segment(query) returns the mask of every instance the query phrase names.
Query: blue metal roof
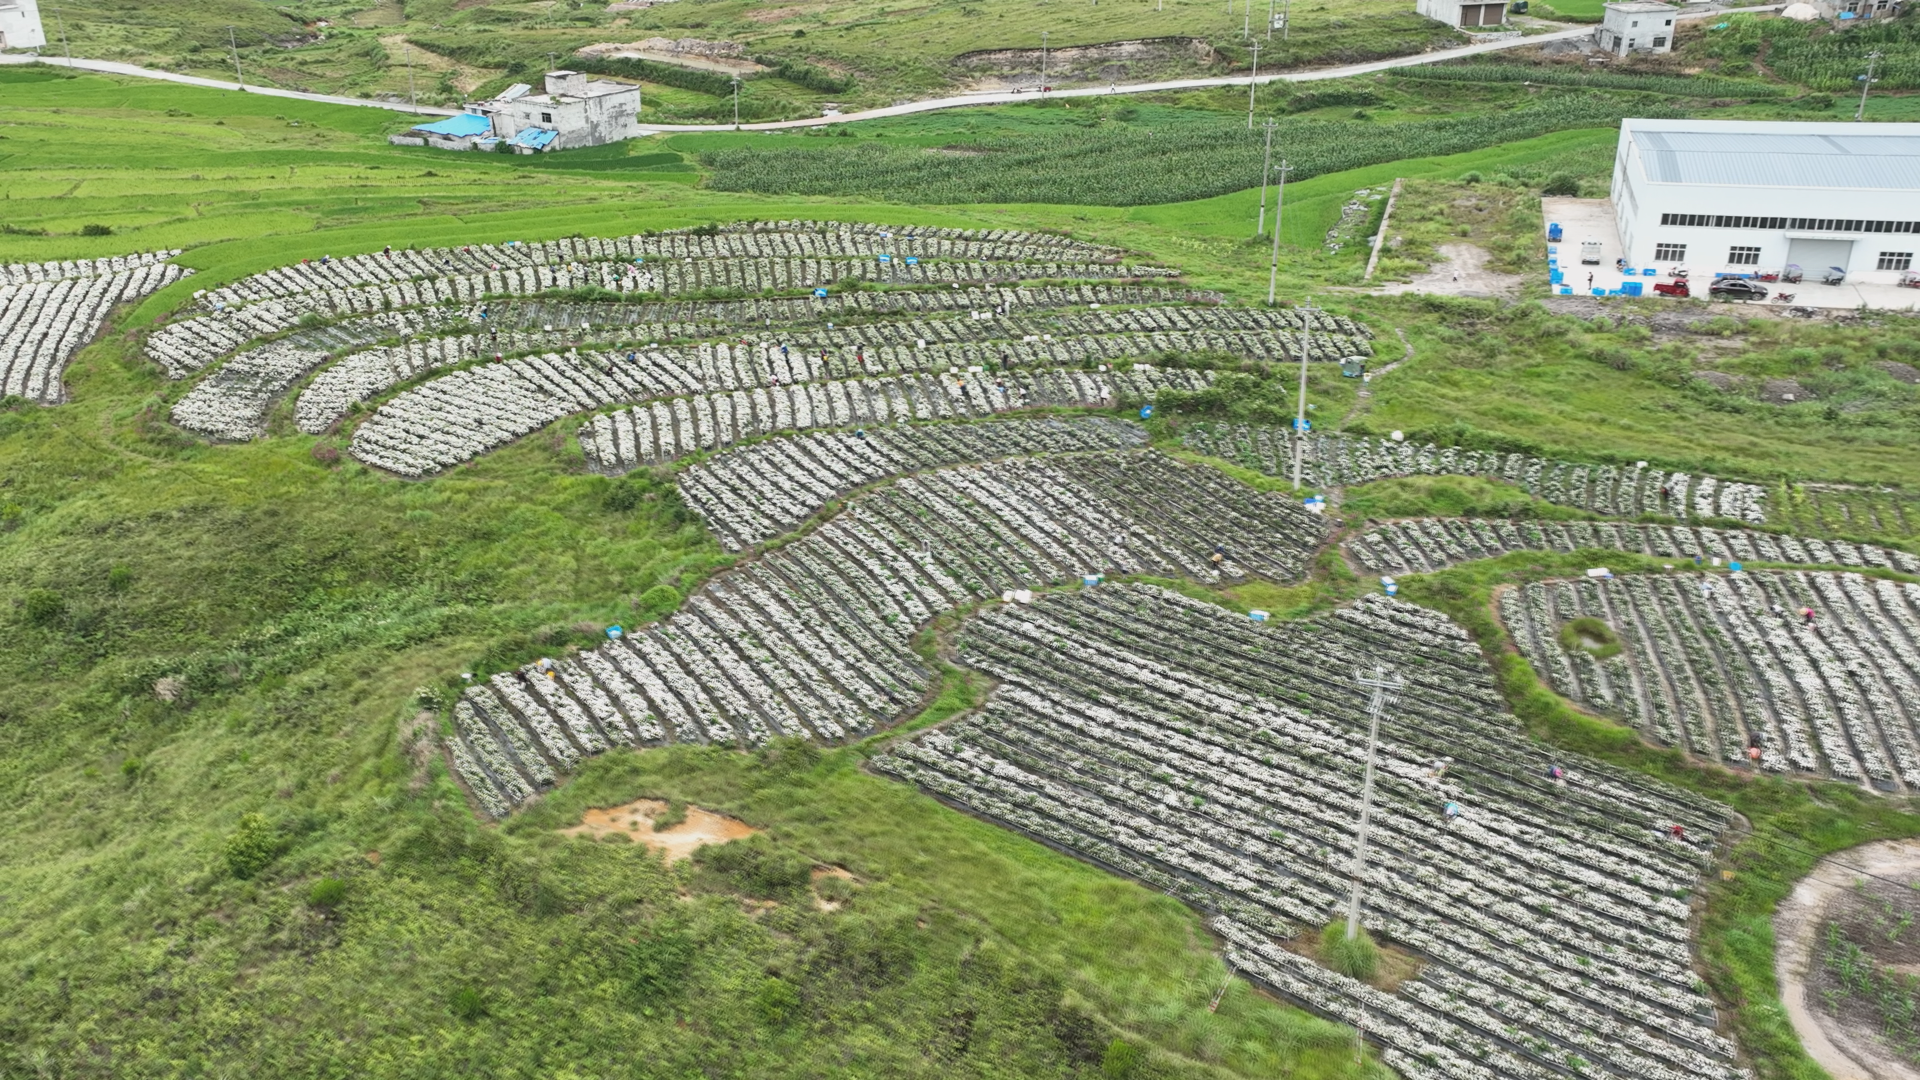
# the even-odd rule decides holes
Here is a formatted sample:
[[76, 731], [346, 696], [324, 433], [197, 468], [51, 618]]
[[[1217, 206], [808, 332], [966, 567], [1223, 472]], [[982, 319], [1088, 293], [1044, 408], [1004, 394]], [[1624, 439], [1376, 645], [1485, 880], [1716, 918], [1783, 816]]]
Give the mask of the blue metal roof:
[[515, 145], [522, 146], [538, 150], [543, 149], [557, 137], [557, 131], [534, 128], [524, 128], [515, 135], [511, 141]]
[[417, 125], [411, 130], [456, 137], [482, 135], [491, 131], [492, 123], [488, 117], [467, 113], [461, 113], [430, 124]]
[[1838, 189], [1913, 190], [1920, 187], [1920, 135], [1873, 132], [1874, 125], [1859, 125], [1855, 132], [1840, 134], [1821, 132], [1701, 130], [1633, 130], [1647, 176], [1654, 182]]

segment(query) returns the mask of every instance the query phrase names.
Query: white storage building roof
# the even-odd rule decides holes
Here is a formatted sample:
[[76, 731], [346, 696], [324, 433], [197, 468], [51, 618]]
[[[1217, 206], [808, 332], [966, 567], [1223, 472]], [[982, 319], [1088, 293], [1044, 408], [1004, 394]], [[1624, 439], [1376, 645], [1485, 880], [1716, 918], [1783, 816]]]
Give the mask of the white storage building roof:
[[1634, 120], [1625, 121], [1648, 180], [1658, 183], [1673, 183], [1826, 189], [1920, 190], [1920, 124], [1886, 124], [1759, 122], [1746, 123]]

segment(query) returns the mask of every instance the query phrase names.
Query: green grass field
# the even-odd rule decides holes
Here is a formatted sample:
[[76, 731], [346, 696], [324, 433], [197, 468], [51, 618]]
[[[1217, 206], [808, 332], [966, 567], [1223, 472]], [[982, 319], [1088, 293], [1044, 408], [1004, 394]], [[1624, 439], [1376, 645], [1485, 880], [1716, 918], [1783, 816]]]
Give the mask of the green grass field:
[[[539, 1076], [1380, 1077], [1351, 1064], [1346, 1033], [1236, 984], [1215, 1014], [1206, 1005], [1226, 976], [1198, 915], [1168, 900], [861, 771], [864, 750], [610, 754], [510, 825], [482, 828], [417, 734], [450, 672], [520, 660], [585, 639], [580, 626], [651, 618], [660, 585], [684, 594], [729, 560], [652, 479], [637, 510], [609, 510], [604, 479], [578, 473], [565, 422], [430, 483], [406, 483], [312, 454], [340, 439], [294, 436], [218, 447], [185, 437], [164, 418], [183, 390], [139, 356], [140, 332], [199, 289], [304, 257], [406, 246], [611, 234], [757, 216], [1064, 230], [1189, 268], [1193, 282], [1249, 301], [1265, 296], [1268, 247], [1252, 236], [1257, 191], [1129, 206], [1016, 203], [909, 204], [880, 193], [794, 195], [713, 191], [703, 154], [784, 144], [777, 137], [703, 134], [534, 160], [389, 148], [406, 116], [115, 79], [0, 68], [0, 238], [7, 260], [75, 259], [179, 245], [199, 275], [131, 309], [70, 370], [71, 405], [0, 411], [0, 889], [0, 1076]], [[1489, 302], [1366, 295], [1355, 290], [1365, 252], [1325, 253], [1320, 242], [1352, 192], [1405, 180], [1411, 190], [1389, 276], [1420, 269], [1431, 246], [1460, 235], [1448, 207], [1485, 204], [1465, 235], [1520, 267], [1540, 259], [1536, 187], [1557, 172], [1604, 187], [1615, 131], [1584, 126], [1450, 154], [1328, 172], [1288, 186], [1280, 291], [1368, 321], [1393, 359], [1404, 331], [1413, 359], [1374, 391], [1354, 430], [1506, 435], [1565, 456], [1658, 462], [1758, 479], [1920, 481], [1916, 393], [1872, 364], [1920, 357], [1920, 325], [1894, 316], [1856, 324], [1760, 323], [1686, 336]], [[1508, 699], [1536, 735], [1733, 799], [1756, 828], [1705, 912], [1705, 972], [1766, 1077], [1814, 1077], [1773, 1008], [1767, 909], [1810, 853], [1920, 826], [1847, 792], [1771, 783], [1739, 789], [1567, 709], [1510, 656], [1498, 668]], [[583, 809], [644, 795], [693, 800], [767, 829], [779, 857], [846, 866], [860, 881], [844, 913], [820, 912], [796, 892], [761, 910], [724, 877], [555, 833]], [[1528, 96], [1524, 88], [1382, 81], [1331, 88], [1372, 98], [1264, 99], [1263, 112], [1389, 126], [1498, 112]], [[1079, 129], [1066, 110], [1021, 106], [865, 125], [856, 137], [782, 137], [797, 145], [917, 152], [971, 135], [1045, 140]], [[1504, 657], [1484, 604], [1493, 583], [1568, 567], [1518, 559], [1411, 581], [1406, 593], [1450, 612]], [[1784, 407], [1702, 389], [1686, 376], [1708, 350], [1731, 372], [1818, 382], [1825, 400]], [[1359, 583], [1333, 573], [1300, 587], [1249, 586], [1222, 600], [1294, 616], [1352, 596]], [[1353, 495], [1383, 513], [1471, 510], [1487, 491], [1407, 483]], [[252, 879], [229, 874], [224, 850], [248, 812], [267, 816], [278, 857]], [[1217, 125], [1228, 95], [1195, 93], [1135, 105], [1150, 123]], [[1194, 407], [1267, 421], [1290, 412], [1285, 378]], [[645, 976], [659, 940], [698, 942], [696, 972], [670, 994]], [[926, 721], [977, 702], [981, 680], [952, 671]], [[1352, 384], [1316, 372], [1310, 398], [1329, 416], [1355, 405]], [[953, 1009], [971, 1010], [977, 1040], [954, 1049]], [[58, 617], [29, 620], [28, 591], [55, 594]], [[1813, 506], [1808, 526], [1846, 533], [1829, 509]], [[160, 678], [181, 680], [177, 702], [155, 696]], [[1792, 115], [1777, 101], [1735, 115]]]

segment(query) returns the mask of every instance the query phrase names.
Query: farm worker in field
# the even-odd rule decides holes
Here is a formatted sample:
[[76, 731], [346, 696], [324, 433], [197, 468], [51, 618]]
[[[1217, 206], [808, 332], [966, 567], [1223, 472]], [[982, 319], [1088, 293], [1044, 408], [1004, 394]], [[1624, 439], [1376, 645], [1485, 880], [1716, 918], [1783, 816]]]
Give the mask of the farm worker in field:
[[1547, 776], [1561, 786], [1565, 786], [1567, 779], [1567, 771], [1556, 764], [1549, 767], [1547, 771]]
[[1802, 614], [1805, 621], [1805, 625], [1812, 626], [1815, 621], [1815, 613], [1811, 606], [1803, 609]]
[[1746, 752], [1749, 760], [1757, 766], [1761, 761], [1763, 752], [1761, 747], [1757, 743], [1748, 747]]
[[1457, 820], [1463, 813], [1462, 807], [1457, 802], [1449, 801], [1443, 805], [1443, 814], [1447, 821], [1451, 822]]
[[1679, 823], [1673, 823], [1670, 828], [1670, 835], [1676, 840], [1682, 842], [1686, 841], [1685, 827]]
[[392, 251], [391, 245], [386, 245], [383, 250], [383, 256], [390, 258]]

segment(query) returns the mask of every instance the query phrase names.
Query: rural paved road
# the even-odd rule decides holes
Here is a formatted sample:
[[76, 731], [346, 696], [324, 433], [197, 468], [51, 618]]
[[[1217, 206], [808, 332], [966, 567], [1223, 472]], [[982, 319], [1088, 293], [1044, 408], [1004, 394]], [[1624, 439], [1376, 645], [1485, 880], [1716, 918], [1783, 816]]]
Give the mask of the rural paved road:
[[[142, 77], [216, 89], [235, 90], [266, 96], [415, 112], [408, 103], [319, 94], [248, 85], [152, 69], [118, 62], [10, 53], [0, 55], [0, 63], [38, 63], [97, 72]], [[1544, 34], [1470, 44], [1462, 47], [1337, 67], [1279, 72], [1257, 76], [1258, 83], [1319, 81], [1372, 73], [1397, 68], [1435, 63], [1507, 49], [1590, 36], [1592, 27], [1584, 26]], [[738, 130], [761, 131], [821, 126], [961, 107], [1035, 100], [1037, 93], [1008, 91], [963, 94], [838, 115], [739, 125]], [[1228, 76], [1054, 90], [1047, 98], [1073, 98], [1248, 85], [1248, 76]], [[737, 130], [732, 124], [664, 125], [643, 124], [643, 134], [658, 132], [712, 132]], [[454, 110], [421, 106], [418, 113], [435, 116], [454, 115]]]

